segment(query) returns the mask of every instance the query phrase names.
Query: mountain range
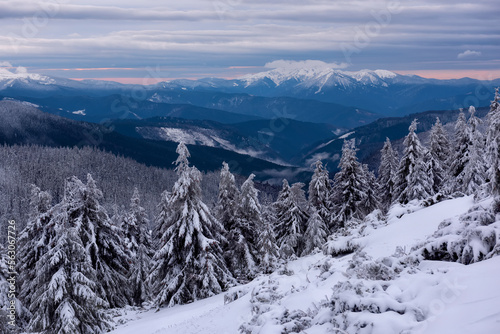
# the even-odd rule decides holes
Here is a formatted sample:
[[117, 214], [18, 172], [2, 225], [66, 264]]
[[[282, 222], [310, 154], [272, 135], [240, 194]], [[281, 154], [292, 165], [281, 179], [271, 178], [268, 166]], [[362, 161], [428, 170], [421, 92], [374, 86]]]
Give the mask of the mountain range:
[[[279, 117], [286, 117], [287, 111], [303, 121], [325, 122], [324, 116], [330, 124], [334, 124], [328, 118], [340, 111], [354, 111], [367, 112], [368, 122], [379, 116], [403, 116], [414, 112], [457, 109], [473, 103], [476, 107], [488, 105], [494, 87], [500, 86], [500, 79], [490, 80], [478, 80], [469, 78], [442, 80], [424, 78], [414, 75], [402, 75], [386, 70], [378, 70], [344, 71], [324, 66], [292, 67], [283, 67], [234, 79], [207, 78], [196, 80], [174, 80], [145, 86], [135, 85], [127, 85], [109, 81], [87, 80], [78, 81], [54, 78], [38, 74], [32, 74], [21, 68], [13, 72], [0, 67], [0, 95], [16, 97], [90, 96], [106, 96], [117, 94], [129, 97], [135, 102], [146, 100], [166, 103], [187, 104], [268, 118], [276, 117], [276, 111], [280, 112]], [[310, 114], [308, 119], [295, 108], [289, 110], [299, 100], [320, 101], [328, 105], [302, 101], [301, 110], [306, 108], [310, 110], [325, 109], [321, 115]], [[292, 98], [287, 101], [284, 97]]]
[[[444, 124], [456, 120], [458, 107], [479, 106], [487, 106], [493, 96], [493, 87], [500, 84], [500, 80], [482, 81], [467, 78], [458, 80], [438, 80], [398, 74], [383, 70], [350, 72], [329, 68], [279, 68], [231, 80], [211, 78], [196, 80], [177, 80], [144, 86], [92, 80], [76, 81], [29, 73], [21, 68], [13, 72], [0, 67], [0, 96], [4, 123], [0, 128], [0, 140], [7, 144], [34, 144], [54, 146], [72, 146], [83, 142], [82, 133], [93, 132], [101, 138], [99, 147], [155, 166], [168, 167], [175, 156], [175, 144], [182, 141], [192, 146], [195, 165], [204, 170], [218, 169], [223, 160], [234, 162], [241, 174], [258, 173], [264, 179], [302, 175], [315, 159], [324, 159], [331, 171], [335, 171], [343, 139], [356, 138], [359, 159], [374, 168], [378, 161], [378, 153], [386, 136], [397, 143], [406, 135], [408, 126], [413, 118], [419, 118], [419, 131], [427, 131], [439, 115]], [[479, 109], [483, 115], [486, 109]]]

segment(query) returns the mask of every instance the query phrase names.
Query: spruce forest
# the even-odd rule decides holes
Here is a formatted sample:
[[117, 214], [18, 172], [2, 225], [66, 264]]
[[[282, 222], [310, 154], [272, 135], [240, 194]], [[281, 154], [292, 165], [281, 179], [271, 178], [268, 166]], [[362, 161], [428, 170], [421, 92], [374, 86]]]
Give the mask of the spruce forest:
[[[448, 132], [437, 117], [425, 143], [417, 135], [418, 119], [413, 120], [399, 152], [386, 140], [381, 151], [378, 168], [374, 171], [358, 160], [356, 139], [344, 139], [337, 173], [331, 176], [320, 159], [312, 165], [313, 174], [308, 183], [283, 181], [279, 190], [256, 181], [254, 174], [243, 176], [234, 175], [225, 161], [218, 173], [202, 172], [190, 163], [191, 153], [182, 141], [177, 147], [173, 170], [147, 167], [130, 159], [91, 148], [58, 148], [6, 145], [0, 147], [0, 196], [2, 221], [0, 275], [0, 333], [9, 333], [9, 287], [13, 261], [16, 273], [15, 331], [27, 333], [88, 334], [105, 333], [115, 328], [117, 310], [128, 308], [157, 311], [191, 303], [224, 293], [228, 303], [238, 298], [238, 287], [275, 272], [292, 275], [288, 264], [298, 259], [322, 253], [334, 260], [346, 254], [357, 254], [352, 270], [363, 268], [363, 275], [375, 275], [375, 280], [391, 280], [399, 273], [394, 267], [373, 262], [369, 269], [358, 245], [350, 238], [366, 228], [370, 221], [384, 221], [399, 208], [415, 206], [430, 207], [446, 200], [472, 196], [476, 203], [492, 198], [489, 205], [476, 208], [458, 222], [464, 227], [451, 238], [443, 238], [403, 252], [407, 263], [400, 259], [399, 266], [415, 261], [433, 260], [473, 264], [500, 254], [500, 236], [495, 226], [500, 209], [500, 97], [498, 88], [485, 120], [478, 118], [474, 107], [459, 112], [452, 134]], [[329, 322], [336, 328], [352, 330], [353, 322], [340, 315], [357, 309], [377, 314], [385, 311], [341, 301], [343, 294], [356, 288], [335, 286], [333, 299], [317, 309], [329, 309]], [[240, 333], [257, 333], [263, 322], [259, 316], [268, 312], [262, 305], [273, 298], [272, 283], [265, 292], [269, 298], [253, 293], [253, 317], [239, 327]], [[287, 313], [279, 318], [287, 333], [303, 333], [317, 321], [318, 312], [313, 315]], [[17, 231], [17, 261], [8, 258], [8, 223], [15, 220]], [[388, 306], [391, 311], [406, 313], [394, 306]], [[361, 287], [359, 295], [366, 294], [369, 288]], [[322, 273], [329, 271], [326, 261]]]

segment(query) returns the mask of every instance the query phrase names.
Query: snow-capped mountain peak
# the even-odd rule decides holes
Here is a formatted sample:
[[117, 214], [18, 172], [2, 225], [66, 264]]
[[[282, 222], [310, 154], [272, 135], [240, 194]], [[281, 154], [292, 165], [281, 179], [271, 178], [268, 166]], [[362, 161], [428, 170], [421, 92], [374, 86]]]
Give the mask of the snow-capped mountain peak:
[[7, 81], [11, 82], [15, 80], [30, 81], [36, 81], [42, 84], [54, 84], [55, 80], [43, 75], [33, 73], [29, 73], [26, 68], [22, 67], [18, 67], [13, 71], [6, 68], [0, 68], [0, 81]]
[[387, 70], [372, 70], [346, 71], [340, 70], [338, 65], [328, 66], [328, 64], [321, 62], [300, 62], [301, 66], [292, 66], [288, 63], [283, 66], [275, 68], [271, 70], [254, 74], [250, 74], [240, 77], [241, 81], [245, 82], [247, 87], [258, 83], [264, 80], [271, 80], [277, 87], [287, 82], [291, 83], [300, 84], [306, 87], [317, 87], [319, 92], [324, 85], [342, 86], [346, 87], [358, 84], [387, 86], [391, 80], [399, 76], [398, 74]]
[[290, 80], [303, 81], [318, 78], [327, 77], [331, 75], [336, 70], [329, 68], [295, 68], [291, 69], [287, 68], [278, 68], [269, 71], [246, 75], [240, 78], [242, 80], [247, 82], [248, 85], [256, 81], [264, 79], [269, 79], [274, 82], [277, 86], [286, 81]]

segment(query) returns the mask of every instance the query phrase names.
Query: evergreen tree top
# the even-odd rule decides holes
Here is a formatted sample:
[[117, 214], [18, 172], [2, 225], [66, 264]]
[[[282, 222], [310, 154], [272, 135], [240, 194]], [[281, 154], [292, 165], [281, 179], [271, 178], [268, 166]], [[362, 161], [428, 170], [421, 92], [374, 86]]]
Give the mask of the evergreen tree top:
[[315, 168], [315, 172], [322, 172], [324, 168], [323, 165], [322, 161], [318, 159], [316, 162], [311, 164], [311, 168], [313, 165]]
[[238, 189], [236, 188], [234, 175], [230, 172], [228, 164], [225, 162], [223, 162], [223, 166], [221, 170], [220, 176], [219, 189], [219, 196], [218, 194], [219, 202], [227, 198], [230, 200], [234, 200], [238, 193]]
[[418, 124], [417, 119], [414, 119], [411, 124], [409, 128], [409, 132], [412, 133], [410, 132], [415, 132], [417, 130], [417, 126], [419, 123]]
[[500, 105], [500, 97], [499, 88], [498, 86], [495, 90], [495, 94], [494, 99], [491, 103], [490, 106], [490, 113], [492, 113], [498, 110]]
[[222, 163], [223, 166], [221, 172], [225, 172], [229, 173], [230, 171], [228, 163], [227, 164], [224, 160]]
[[283, 184], [282, 189], [282, 191], [286, 189], [289, 189], [290, 187], [288, 182], [287, 179], [283, 179], [282, 184]]
[[130, 204], [131, 208], [135, 208], [139, 206], [140, 204], [140, 195], [138, 190], [137, 187], [134, 187], [134, 189], [133, 194], [131, 198], [131, 202]]
[[476, 111], [475, 107], [471, 105], [469, 108], [470, 117], [468, 123], [469, 124], [471, 128], [471, 132], [476, 132], [477, 126], [482, 122], [481, 119], [476, 116], [475, 115]]
[[177, 147], [176, 152], [179, 156], [173, 164], [177, 165], [176, 166], [175, 170], [179, 175], [183, 173], [182, 172], [188, 168], [189, 164], [188, 158], [190, 157], [190, 153], [186, 146], [183, 142], [180, 142]]

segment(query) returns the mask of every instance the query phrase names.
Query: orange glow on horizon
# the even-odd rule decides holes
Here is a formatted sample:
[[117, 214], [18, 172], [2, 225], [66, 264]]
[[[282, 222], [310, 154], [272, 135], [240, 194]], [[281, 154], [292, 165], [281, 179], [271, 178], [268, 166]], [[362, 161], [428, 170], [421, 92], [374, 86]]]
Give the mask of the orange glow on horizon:
[[[480, 80], [492, 80], [500, 78], [500, 69], [498, 70], [412, 70], [414, 71], [405, 70], [401, 71], [397, 70], [392, 71], [399, 74], [406, 75], [414, 74], [425, 78], [442, 79], [458, 79], [467, 77]], [[190, 80], [197, 80], [203, 78], [210, 77], [207, 75], [203, 76], [179, 77], [160, 78], [144, 77], [133, 78], [127, 77], [87, 78], [72, 78], [70, 79], [80, 81], [85, 80], [94, 80], [111, 81], [126, 84], [151, 85], [161, 82], [183, 79]], [[235, 79], [246, 73], [235, 75], [223, 75], [217, 76], [217, 78], [230, 80]], [[252, 67], [239, 66], [237, 67], [230, 67], [233, 68], [254, 68]]]
[[[206, 77], [186, 77], [164, 78], [157, 78], [148, 77], [144, 78], [70, 78], [68, 79], [79, 81], [88, 80], [92, 80], [111, 81], [120, 83], [125, 84], [130, 84], [147, 85], [156, 84], [156, 83], [182, 79], [187, 80], [197, 80]], [[237, 78], [232, 76], [231, 77], [219, 76], [217, 78], [229, 80]]]
[[45, 69], [43, 70], [50, 71], [100, 71], [100, 70], [104, 71], [111, 70], [138, 70], [135, 68], [124, 68], [115, 67], [111, 68], [57, 68]]
[[254, 68], [263, 68], [263, 66], [231, 66], [227, 68], [230, 69], [239, 69]]
[[[111, 81], [120, 83], [125, 84], [131, 84], [148, 85], [155, 84], [161, 82], [169, 81], [174, 80], [179, 78], [71, 78], [69, 79], [79, 81], [88, 80]], [[191, 79], [195, 80], [198, 78], [193, 78]]]

